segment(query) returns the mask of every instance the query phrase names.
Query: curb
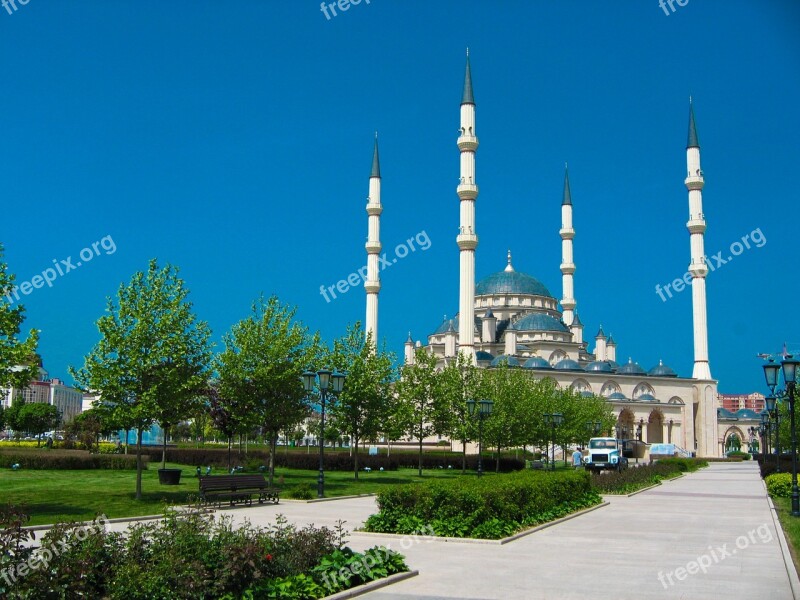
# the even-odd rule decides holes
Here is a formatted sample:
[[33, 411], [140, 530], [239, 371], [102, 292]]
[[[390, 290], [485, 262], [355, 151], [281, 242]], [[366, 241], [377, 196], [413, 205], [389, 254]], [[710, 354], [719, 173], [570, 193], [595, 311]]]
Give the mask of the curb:
[[381, 579], [369, 582], [361, 585], [329, 596], [325, 596], [322, 600], [342, 600], [351, 598], [362, 595], [367, 593], [402, 581], [419, 575], [419, 571], [415, 570], [396, 574]]
[[407, 539], [423, 539], [427, 543], [432, 541], [438, 542], [466, 544], [503, 545], [517, 540], [521, 538], [580, 516], [587, 513], [610, 505], [609, 502], [604, 501], [596, 505], [570, 514], [555, 520], [533, 527], [523, 530], [508, 537], [495, 540], [491, 540], [475, 538], [462, 538], [408, 534], [391, 534], [359, 531], [355, 530], [351, 532], [351, 535], [359, 535], [371, 537], [379, 537], [402, 540]]
[[777, 512], [771, 497], [767, 495], [767, 499], [770, 507], [773, 524], [776, 530], [778, 539], [782, 554], [785, 567], [794, 599], [800, 597], [800, 580], [791, 555]]

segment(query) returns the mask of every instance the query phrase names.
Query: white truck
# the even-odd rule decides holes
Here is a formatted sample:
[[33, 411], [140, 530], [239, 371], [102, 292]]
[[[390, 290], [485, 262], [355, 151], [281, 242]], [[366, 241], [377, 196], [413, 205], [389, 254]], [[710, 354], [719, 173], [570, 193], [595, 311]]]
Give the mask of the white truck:
[[623, 454], [622, 450], [623, 442], [612, 437], [599, 437], [595, 438], [591, 438], [588, 445], [588, 454], [582, 459], [586, 470], [598, 472], [605, 469], [610, 470], [615, 470], [619, 472], [628, 467], [628, 460]]

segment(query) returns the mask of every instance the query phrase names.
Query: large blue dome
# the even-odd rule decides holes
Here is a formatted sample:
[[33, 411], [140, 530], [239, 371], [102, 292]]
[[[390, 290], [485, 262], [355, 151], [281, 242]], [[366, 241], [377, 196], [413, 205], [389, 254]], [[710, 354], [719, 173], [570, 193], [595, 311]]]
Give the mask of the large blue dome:
[[533, 295], [543, 296], [552, 298], [553, 297], [544, 285], [532, 276], [522, 273], [514, 271], [502, 271], [490, 275], [477, 283], [475, 290], [476, 296], [508, 294]]
[[548, 331], [569, 332], [568, 328], [559, 320], [549, 314], [539, 313], [532, 313], [526, 315], [511, 325], [511, 328], [518, 331]]

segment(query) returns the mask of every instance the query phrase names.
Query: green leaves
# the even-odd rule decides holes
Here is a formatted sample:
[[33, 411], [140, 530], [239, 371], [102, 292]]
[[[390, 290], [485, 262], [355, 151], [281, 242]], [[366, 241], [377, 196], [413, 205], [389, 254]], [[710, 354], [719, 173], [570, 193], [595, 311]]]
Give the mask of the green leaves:
[[[196, 408], [198, 398], [207, 385], [207, 369], [210, 359], [209, 326], [195, 316], [188, 298], [189, 291], [178, 276], [178, 269], [170, 265], [160, 268], [154, 259], [149, 262], [147, 272], [136, 272], [130, 282], [120, 286], [115, 299], [108, 298], [106, 313], [97, 322], [101, 338], [85, 360], [84, 367], [79, 370], [70, 367], [71, 374], [85, 389], [100, 393], [103, 403], [108, 406], [114, 420], [125, 427], [146, 428], [156, 420], [164, 426], [169, 426], [190, 415]], [[137, 469], [137, 499], [141, 496], [141, 472]]]
[[40, 360], [36, 353], [38, 341], [38, 331], [34, 329], [30, 331], [26, 340], [19, 339], [21, 325], [24, 320], [24, 306], [19, 304], [12, 304], [12, 292], [14, 288], [14, 275], [9, 272], [6, 263], [2, 260], [3, 254], [3, 247], [0, 243], [0, 389], [9, 387], [18, 388], [24, 388], [32, 379], [37, 379], [37, 369]]

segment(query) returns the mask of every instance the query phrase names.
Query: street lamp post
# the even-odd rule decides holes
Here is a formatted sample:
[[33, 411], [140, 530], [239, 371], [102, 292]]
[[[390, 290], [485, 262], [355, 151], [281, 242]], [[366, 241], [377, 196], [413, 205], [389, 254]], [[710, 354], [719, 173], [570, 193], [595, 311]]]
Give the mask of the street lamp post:
[[555, 436], [556, 428], [563, 423], [564, 417], [562, 413], [546, 413], [543, 415], [546, 426], [551, 426], [552, 430], [552, 463], [551, 470], [555, 471]]
[[771, 359], [763, 366], [767, 384], [773, 395], [778, 382], [778, 371], [782, 369], [790, 406], [790, 427], [791, 439], [792, 473], [791, 514], [796, 517], [800, 516], [800, 493], [797, 482], [797, 448], [795, 414], [795, 392], [797, 369], [800, 362], [791, 355], [786, 355], [779, 366]]
[[310, 395], [313, 391], [316, 384], [320, 394], [321, 412], [321, 416], [319, 442], [319, 462], [318, 487], [317, 495], [319, 499], [324, 497], [324, 446], [326, 401], [329, 393], [335, 396], [342, 391], [345, 379], [345, 375], [336, 371], [332, 372], [326, 368], [316, 372], [309, 370], [305, 371], [301, 377], [305, 391]]
[[776, 460], [776, 472], [780, 472], [780, 456], [779, 433], [779, 412], [777, 408], [777, 398], [772, 394], [765, 398], [766, 413], [775, 421], [769, 425], [774, 426], [775, 434], [774, 448]]
[[468, 413], [470, 417], [477, 415], [479, 426], [479, 442], [478, 465], [478, 469], [477, 474], [479, 477], [483, 475], [482, 454], [482, 437], [483, 421], [492, 414], [493, 406], [493, 402], [490, 400], [484, 400], [476, 401], [472, 399], [467, 401]]
[[601, 430], [602, 423], [599, 421], [587, 421], [586, 424], [586, 428], [589, 435], [589, 438], [598, 436]]

